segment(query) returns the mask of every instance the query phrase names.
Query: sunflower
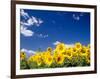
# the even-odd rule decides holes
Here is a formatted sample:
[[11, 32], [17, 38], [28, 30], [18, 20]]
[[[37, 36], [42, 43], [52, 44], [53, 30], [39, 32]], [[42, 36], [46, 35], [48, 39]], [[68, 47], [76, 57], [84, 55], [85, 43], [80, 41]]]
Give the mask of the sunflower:
[[77, 50], [74, 46], [73, 49], [72, 55], [73, 57], [77, 57], [79, 55], [79, 51], [77, 51]]
[[81, 50], [81, 54], [86, 55], [90, 54], [90, 48], [88, 48], [85, 46], [83, 46]]
[[20, 55], [20, 59], [23, 60], [26, 58], [26, 53], [25, 52], [21, 52]]
[[80, 56], [83, 57], [87, 58], [85, 57], [87, 57], [87, 53], [86, 52], [82, 53], [84, 52], [80, 52]]
[[58, 53], [62, 53], [66, 51], [66, 45], [65, 47], [64, 43], [59, 43], [56, 47], [56, 49], [55, 49]]
[[48, 52], [52, 52], [52, 48], [50, 47], [48, 47], [47, 50]]
[[35, 62], [35, 55], [33, 55], [29, 57], [27, 61], [29, 65], [31, 62]]
[[59, 65], [63, 64], [65, 58], [63, 54], [59, 53], [61, 54], [56, 54], [56, 56], [54, 57], [57, 64], [61, 64]]
[[88, 55], [87, 54], [86, 59], [87, 63], [90, 64], [90, 56]]
[[87, 63], [90, 63], [90, 49], [88, 47], [86, 50], [87, 55], [86, 60], [87, 58]]
[[29, 57], [28, 61], [33, 61], [34, 55], [33, 55]]
[[77, 50], [74, 46], [73, 48], [73, 52], [77, 52]]
[[33, 59], [37, 64], [39, 67], [42, 63], [42, 58], [41, 54], [36, 54]]
[[53, 51], [53, 54], [54, 56], [58, 54], [58, 52], [55, 48]]
[[88, 58], [87, 61], [88, 64], [90, 64], [90, 58]]
[[86, 52], [89, 53], [90, 53], [90, 48], [86, 48]]
[[47, 66], [51, 66], [51, 65], [53, 62], [53, 57], [50, 55], [49, 55], [44, 58], [44, 62]]
[[89, 43], [87, 47], [90, 48], [90, 44]]
[[80, 55], [76, 52], [73, 52], [72, 55], [72, 57], [78, 57]]
[[90, 53], [88, 53], [86, 58], [88, 65], [90, 62]]
[[80, 44], [79, 42], [75, 44], [75, 47], [77, 51], [80, 51], [82, 48], [81, 42]]
[[82, 47], [81, 51], [84, 52], [86, 51], [87, 47], [86, 46], [82, 46]]
[[68, 48], [66, 51], [65, 56], [66, 58], [71, 59], [72, 57], [72, 52], [73, 52], [72, 48]]
[[37, 54], [30, 56], [28, 60], [30, 62], [36, 62], [37, 60]]
[[46, 57], [51, 55], [51, 53], [52, 52], [46, 51], [42, 53], [42, 58], [46, 58]]
[[78, 53], [80, 57], [83, 53], [83, 55], [86, 54], [86, 46], [82, 46], [82, 48], [79, 52], [78, 50]]

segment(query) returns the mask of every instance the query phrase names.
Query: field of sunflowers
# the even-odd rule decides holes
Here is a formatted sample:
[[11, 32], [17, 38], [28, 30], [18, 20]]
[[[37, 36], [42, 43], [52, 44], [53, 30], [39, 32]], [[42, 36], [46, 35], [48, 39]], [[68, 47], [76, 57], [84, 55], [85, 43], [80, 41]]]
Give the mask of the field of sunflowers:
[[41, 51], [37, 52], [33, 55], [31, 55], [31, 56], [27, 58], [26, 53], [24, 52], [20, 52], [20, 68], [23, 69], [33, 69], [48, 68], [55, 68], [62, 67], [60, 68], [65, 67], [70, 67], [85, 66], [90, 66], [90, 44], [86, 46], [85, 46], [78, 42], [79, 43], [75, 43], [73, 47], [67, 47], [64, 43], [60, 43], [56, 45], [55, 49], [53, 49], [50, 47], [48, 47], [45, 51]]

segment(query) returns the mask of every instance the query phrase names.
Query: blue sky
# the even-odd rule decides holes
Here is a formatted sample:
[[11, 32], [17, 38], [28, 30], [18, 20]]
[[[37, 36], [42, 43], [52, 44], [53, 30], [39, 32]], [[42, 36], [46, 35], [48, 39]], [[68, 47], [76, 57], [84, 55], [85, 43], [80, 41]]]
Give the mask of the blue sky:
[[55, 43], [58, 42], [62, 42], [66, 44], [70, 44], [69, 45], [76, 43], [77, 42], [83, 43], [81, 44], [86, 45], [90, 43], [90, 13], [84, 12], [75, 12], [71, 11], [73, 12], [63, 11], [56, 11], [40, 10], [23, 9], [21, 9], [20, 12], [21, 33], [19, 34], [21, 34], [20, 38], [21, 44], [20, 42], [21, 49], [24, 49], [36, 51], [40, 48], [42, 49], [40, 50], [46, 50], [47, 47], [51, 47], [53, 48], [55, 47]]

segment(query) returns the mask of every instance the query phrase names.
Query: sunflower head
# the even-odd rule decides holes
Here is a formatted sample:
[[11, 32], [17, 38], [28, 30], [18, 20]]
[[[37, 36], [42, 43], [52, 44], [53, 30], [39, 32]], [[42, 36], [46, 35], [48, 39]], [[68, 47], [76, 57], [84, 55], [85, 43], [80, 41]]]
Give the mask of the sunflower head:
[[60, 53], [61, 53], [65, 52], [66, 48], [67, 47], [63, 44], [65, 43], [59, 43], [56, 47], [56, 51]]
[[87, 63], [90, 64], [90, 58], [87, 58]]
[[39, 67], [42, 63], [42, 58], [41, 54], [36, 54], [34, 58], [34, 60], [37, 64]]
[[90, 48], [86, 48], [86, 52], [89, 53], [90, 53]]
[[77, 52], [77, 50], [74, 46], [73, 48], [73, 52]]
[[65, 56], [69, 59], [73, 58], [72, 57], [73, 50], [72, 49], [72, 48], [70, 48], [66, 50], [66, 52]]
[[63, 64], [65, 58], [63, 54], [57, 54], [55, 58], [56, 63], [61, 65], [62, 64]]
[[52, 48], [50, 47], [48, 47], [47, 50], [48, 52], [52, 52]]
[[49, 56], [47, 55], [51, 55], [51, 52], [47, 51], [44, 52], [44, 57]]
[[85, 52], [87, 48], [86, 46], [82, 46], [81, 52]]
[[29, 57], [27, 61], [28, 61], [28, 63], [34, 62], [35, 60], [35, 55], [33, 55]]
[[75, 47], [77, 51], [81, 51], [82, 47], [81, 42], [80, 44], [79, 42], [75, 44]]
[[85, 56], [89, 56], [90, 54], [90, 48], [89, 48], [85, 46], [83, 46], [81, 50], [80, 55]]
[[86, 50], [87, 58], [86, 56], [87, 60], [87, 63], [90, 63], [90, 48], [87, 48]]
[[47, 66], [51, 66], [51, 65], [53, 62], [53, 57], [50, 55], [48, 55], [48, 56], [44, 58], [44, 62]]
[[20, 55], [20, 59], [23, 60], [26, 58], [26, 53], [25, 52], [21, 52]]

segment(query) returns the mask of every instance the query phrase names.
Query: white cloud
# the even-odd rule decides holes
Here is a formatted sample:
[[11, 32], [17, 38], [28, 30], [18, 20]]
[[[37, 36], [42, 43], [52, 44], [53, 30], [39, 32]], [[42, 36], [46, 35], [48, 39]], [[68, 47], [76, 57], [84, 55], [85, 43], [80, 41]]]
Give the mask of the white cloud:
[[43, 20], [39, 19], [39, 24], [43, 23]]
[[72, 47], [74, 47], [74, 44], [65, 44], [65, 45], [67, 48]]
[[27, 37], [33, 36], [34, 32], [30, 30], [27, 29], [27, 27], [21, 26], [21, 34]]
[[28, 12], [27, 14], [22, 8], [20, 12], [21, 16], [22, 16], [26, 19], [29, 18]]
[[32, 16], [31, 20], [32, 18], [32, 22], [29, 22], [33, 24], [31, 25], [36, 25], [38, 28], [40, 25], [41, 24], [44, 22], [42, 20], [37, 18], [33, 16]]
[[44, 35], [44, 38], [48, 37], [48, 35]]
[[35, 54], [36, 52], [32, 50], [28, 50], [24, 48], [23, 49], [22, 47], [21, 52], [24, 52], [28, 54]]
[[44, 22], [40, 19], [37, 18], [33, 16], [31, 17], [25, 22], [22, 22], [21, 20], [21, 25], [26, 26], [34, 26], [32, 25], [39, 27], [41, 23], [42, 24]]
[[31, 24], [27, 22], [21, 22], [21, 25], [26, 26], [31, 26]]
[[76, 21], [80, 20], [80, 16], [73, 14], [73, 19], [78, 20]]
[[21, 52], [26, 52], [27, 50], [28, 49], [23, 49], [25, 48], [21, 49]]
[[37, 24], [38, 24], [38, 21], [36, 17], [32, 16], [32, 21]]
[[28, 58], [36, 53], [35, 51], [26, 49], [24, 48], [23, 48], [19, 51], [24, 52], [25, 52], [27, 57]]
[[[33, 17], [35, 16], [29, 16], [29, 14], [22, 9], [20, 12], [21, 16], [23, 16], [25, 18], [20, 22], [21, 26], [21, 34], [27, 37], [33, 36], [34, 35], [34, 31], [28, 29], [30, 28], [27, 26], [34, 26], [39, 27], [43, 22], [44, 21], [39, 18]], [[46, 35], [41, 35], [39, 36], [38, 34], [38, 38], [39, 37], [45, 38], [49, 36]]]
[[34, 20], [33, 22], [32, 18], [29, 18], [27, 21], [27, 22], [29, 25], [33, 25], [34, 24]]
[[21, 20], [21, 25], [25, 26], [29, 26], [34, 25], [35, 22], [34, 22], [32, 18], [29, 18], [26, 22], [22, 22]]
[[49, 35], [37, 34], [37, 37], [42, 38], [47, 38], [48, 36]]
[[52, 44], [55, 45], [56, 45], [60, 43], [61, 42], [57, 41]]
[[[74, 44], [65, 44], [66, 48], [73, 47], [74, 47]], [[62, 42], [57, 41], [52, 44], [54, 45], [56, 45]]]
[[85, 15], [82, 13], [79, 14], [74, 14], [72, 15], [73, 19], [78, 21], [78, 19], [79, 21], [81, 17]]

